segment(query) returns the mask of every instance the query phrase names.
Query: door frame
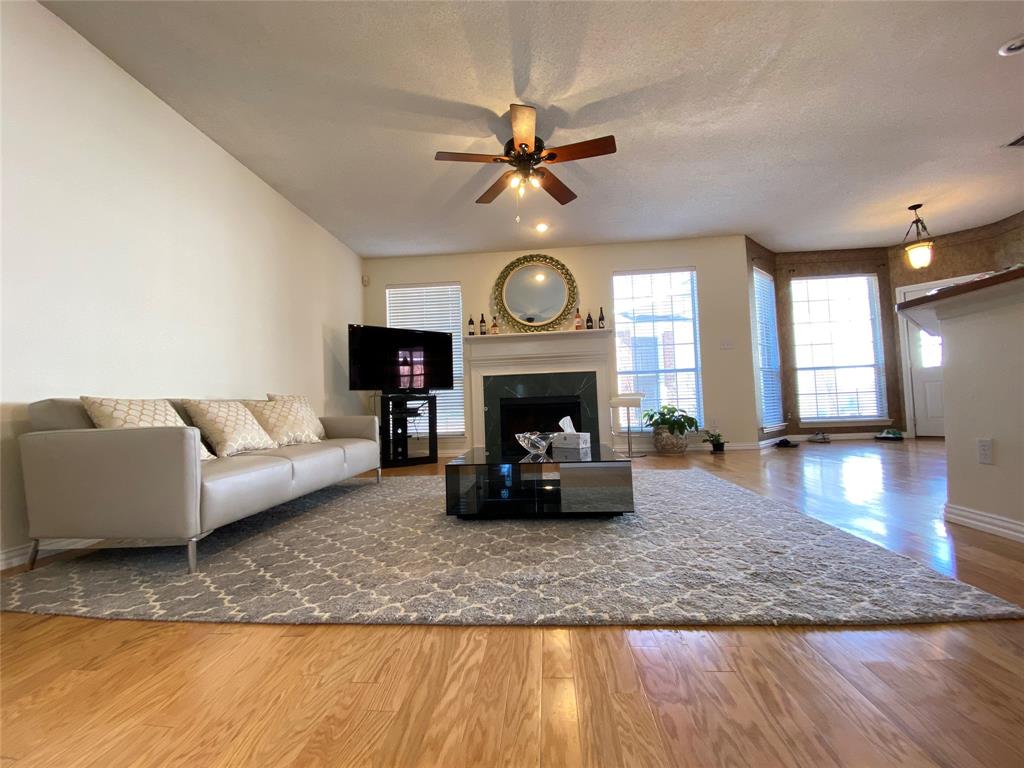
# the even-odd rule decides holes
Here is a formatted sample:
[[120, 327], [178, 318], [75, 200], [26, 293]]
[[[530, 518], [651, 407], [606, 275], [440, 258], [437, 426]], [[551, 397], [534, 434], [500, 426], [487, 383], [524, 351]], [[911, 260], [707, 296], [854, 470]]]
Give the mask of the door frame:
[[[914, 407], [910, 337], [910, 323], [904, 314], [897, 313], [897, 317], [901, 364], [901, 384], [906, 424], [906, 437], [916, 438], [916, 413]], [[976, 273], [961, 276], [897, 287], [895, 291], [897, 303], [903, 303], [911, 291], [930, 290], [947, 287], [979, 277], [986, 273]]]

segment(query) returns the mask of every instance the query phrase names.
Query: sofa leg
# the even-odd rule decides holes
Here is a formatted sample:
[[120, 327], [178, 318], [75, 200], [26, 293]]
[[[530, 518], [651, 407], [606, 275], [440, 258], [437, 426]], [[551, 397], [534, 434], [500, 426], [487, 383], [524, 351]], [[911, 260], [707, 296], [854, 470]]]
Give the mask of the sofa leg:
[[376, 480], [377, 484], [380, 484], [382, 480], [382, 471], [380, 467], [379, 466], [376, 470]]
[[197, 572], [197, 538], [190, 538], [187, 543], [188, 573], [193, 574]]
[[27, 562], [27, 570], [33, 570], [35, 566], [39, 551], [39, 539], [31, 539], [31, 547]]

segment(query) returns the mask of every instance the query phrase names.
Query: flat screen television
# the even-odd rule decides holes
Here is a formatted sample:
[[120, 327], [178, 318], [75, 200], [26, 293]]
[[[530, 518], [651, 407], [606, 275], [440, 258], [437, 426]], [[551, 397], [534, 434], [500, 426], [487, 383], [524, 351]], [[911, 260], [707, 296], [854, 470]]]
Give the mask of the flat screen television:
[[379, 390], [386, 394], [406, 393], [423, 394], [431, 390], [453, 389], [453, 342], [452, 333], [349, 324], [349, 384], [351, 390]]

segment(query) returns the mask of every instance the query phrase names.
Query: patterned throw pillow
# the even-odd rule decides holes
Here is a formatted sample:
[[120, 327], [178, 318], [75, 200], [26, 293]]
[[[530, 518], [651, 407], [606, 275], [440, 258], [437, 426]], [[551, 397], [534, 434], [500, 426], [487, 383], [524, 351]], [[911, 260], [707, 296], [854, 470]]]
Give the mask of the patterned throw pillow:
[[308, 413], [308, 417], [315, 423], [315, 432], [318, 438], [322, 440], [327, 436], [323, 426], [316, 414], [316, 412], [308, 398], [302, 395], [291, 395], [269, 394], [267, 396], [270, 401], [276, 401], [293, 400], [297, 401], [305, 408]]
[[246, 407], [240, 401], [200, 400], [184, 400], [183, 404], [193, 422], [200, 430], [203, 436], [213, 448], [218, 457], [227, 457], [246, 451], [272, 448], [276, 448], [277, 444], [265, 431]]
[[270, 437], [281, 446], [303, 443], [316, 443], [321, 440], [316, 428], [322, 426], [309, 406], [298, 399], [288, 398], [275, 400], [252, 400], [242, 401]]
[[[139, 399], [123, 399], [82, 396], [80, 399], [89, 417], [98, 428], [134, 428], [172, 426], [187, 426], [168, 400], [164, 399], [147, 400]], [[216, 457], [200, 442], [200, 460], [209, 460]]]

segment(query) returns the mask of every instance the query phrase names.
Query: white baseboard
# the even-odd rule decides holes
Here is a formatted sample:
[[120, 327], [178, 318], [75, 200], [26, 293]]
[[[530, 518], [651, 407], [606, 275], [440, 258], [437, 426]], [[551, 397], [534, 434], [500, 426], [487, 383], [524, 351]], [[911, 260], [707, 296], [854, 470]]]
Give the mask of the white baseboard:
[[946, 503], [944, 510], [944, 518], [947, 522], [961, 525], [983, 531], [1019, 542], [1024, 543], [1024, 522], [1011, 519], [967, 507]]
[[[100, 539], [65, 539], [43, 539], [40, 556], [45, 556], [68, 550], [89, 547], [101, 541]], [[31, 542], [0, 551], [0, 570], [26, 564], [31, 550]]]

